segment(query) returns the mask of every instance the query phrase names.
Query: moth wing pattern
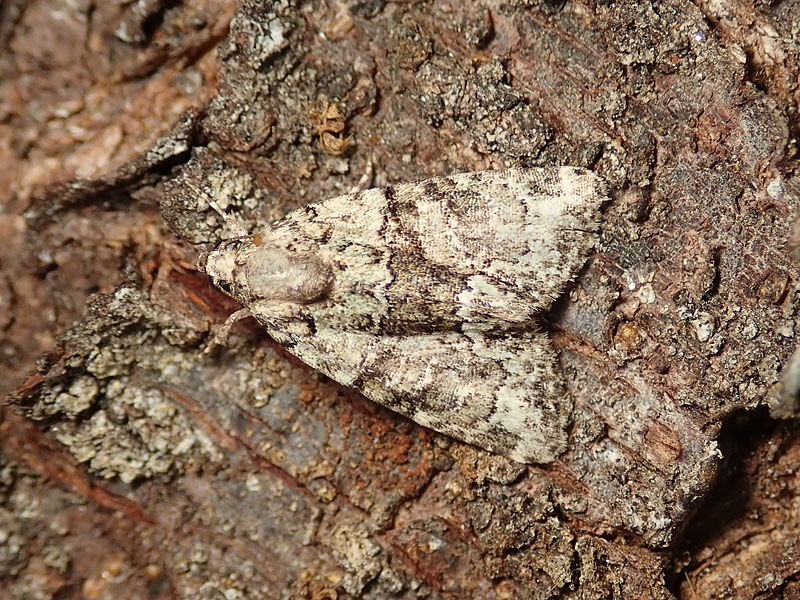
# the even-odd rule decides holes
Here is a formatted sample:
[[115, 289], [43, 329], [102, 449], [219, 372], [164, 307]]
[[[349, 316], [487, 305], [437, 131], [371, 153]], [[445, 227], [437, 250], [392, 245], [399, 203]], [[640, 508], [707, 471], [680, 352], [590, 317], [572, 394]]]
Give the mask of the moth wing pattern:
[[[411, 237], [417, 241], [416, 248], [425, 261], [468, 276], [467, 285], [474, 295], [463, 294], [465, 301], [477, 307], [484, 303], [491, 305], [494, 298], [504, 296], [504, 288], [513, 288], [532, 312], [547, 310], [582, 265], [595, 242], [600, 204], [605, 197], [605, 186], [597, 176], [583, 169], [563, 167], [469, 173], [429, 180], [421, 184], [403, 184], [392, 188], [397, 217], [391, 238]], [[416, 262], [420, 257], [414, 254], [409, 261]]]
[[273, 337], [306, 363], [341, 384], [361, 392], [364, 396], [433, 430], [523, 463], [546, 463], [556, 459], [567, 447], [567, 429], [572, 409], [572, 399], [565, 393], [547, 335], [540, 332], [524, 332], [517, 336], [489, 338], [481, 335], [470, 336], [456, 332], [446, 332], [389, 337], [360, 332], [321, 332], [314, 336], [299, 338], [283, 331], [269, 331]]
[[245, 305], [273, 337], [300, 359], [340, 383], [432, 429], [525, 463], [551, 461], [565, 448], [572, 403], [565, 391], [549, 340], [539, 327], [539, 319], [577, 274], [596, 241], [601, 205], [606, 198], [603, 180], [583, 168], [565, 167], [467, 173], [368, 190], [319, 202], [293, 212], [261, 234], [240, 239], [232, 246], [221, 245], [206, 261], [206, 271], [217, 285]]

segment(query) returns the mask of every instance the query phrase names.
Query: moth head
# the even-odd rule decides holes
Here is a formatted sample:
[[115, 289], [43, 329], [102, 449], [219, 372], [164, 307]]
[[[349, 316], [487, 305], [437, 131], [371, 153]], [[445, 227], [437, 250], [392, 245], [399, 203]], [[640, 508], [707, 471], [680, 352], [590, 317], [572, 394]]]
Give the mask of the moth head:
[[234, 238], [223, 242], [214, 250], [205, 257], [204, 264], [204, 269], [216, 287], [228, 295], [244, 303], [244, 299], [239, 297], [246, 288], [246, 282], [243, 278], [243, 272], [237, 261], [239, 252], [247, 243], [246, 238]]
[[206, 257], [205, 271], [211, 278], [214, 285], [227, 294], [247, 306], [255, 302], [265, 302], [307, 304], [323, 298], [333, 285], [333, 271], [320, 257], [313, 253], [301, 252], [265, 240], [263, 234], [254, 236], [244, 236], [224, 241]]

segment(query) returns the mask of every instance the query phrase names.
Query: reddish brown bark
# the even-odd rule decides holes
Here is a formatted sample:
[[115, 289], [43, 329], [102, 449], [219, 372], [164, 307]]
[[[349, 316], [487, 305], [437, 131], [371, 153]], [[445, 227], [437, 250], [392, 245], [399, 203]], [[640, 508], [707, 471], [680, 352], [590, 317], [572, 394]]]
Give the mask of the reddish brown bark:
[[[309, 4], [213, 1], [182, 3], [10, 2], [0, 10], [0, 382], [9, 395], [0, 436], [0, 597], [168, 597], [327, 598], [331, 597], [538, 598], [791, 598], [798, 593], [798, 434], [792, 421], [773, 421], [769, 413], [792, 417], [798, 406], [790, 358], [798, 345], [798, 259], [788, 246], [798, 209], [795, 153], [800, 3], [390, 3], [356, 0]], [[596, 169], [612, 188], [598, 252], [547, 322], [576, 406], [569, 451], [554, 464], [525, 467], [427, 431], [323, 379], [276, 346], [253, 322], [238, 326], [224, 348], [201, 354], [210, 329], [236, 308], [196, 270], [196, 257], [220, 238], [220, 222], [191, 187], [235, 193], [230, 211], [255, 228], [307, 202], [350, 190], [367, 172], [375, 185], [456, 171], [543, 164], [573, 164]]]

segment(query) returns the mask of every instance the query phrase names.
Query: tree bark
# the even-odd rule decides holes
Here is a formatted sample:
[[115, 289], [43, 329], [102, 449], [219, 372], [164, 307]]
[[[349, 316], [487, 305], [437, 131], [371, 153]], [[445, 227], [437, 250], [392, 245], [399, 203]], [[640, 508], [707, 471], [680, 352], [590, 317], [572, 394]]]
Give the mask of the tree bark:
[[[17, 2], [0, 7], [0, 240], [0, 381], [10, 396], [0, 415], [0, 597], [375, 598], [788, 598], [800, 596], [799, 439], [793, 419], [798, 411], [800, 288], [798, 284], [796, 155], [800, 4], [643, 2], [386, 3], [381, 0], [163, 3]], [[198, 257], [229, 233], [198, 190], [210, 193], [226, 211], [254, 232], [295, 208], [366, 185], [382, 185], [460, 171], [555, 164], [587, 166], [605, 178], [611, 188], [597, 251], [546, 321], [574, 406], [568, 451], [550, 465], [521, 465], [424, 429], [323, 378], [287, 353], [250, 320], [237, 325], [221, 349], [202, 353], [212, 331], [238, 308], [198, 271]]]

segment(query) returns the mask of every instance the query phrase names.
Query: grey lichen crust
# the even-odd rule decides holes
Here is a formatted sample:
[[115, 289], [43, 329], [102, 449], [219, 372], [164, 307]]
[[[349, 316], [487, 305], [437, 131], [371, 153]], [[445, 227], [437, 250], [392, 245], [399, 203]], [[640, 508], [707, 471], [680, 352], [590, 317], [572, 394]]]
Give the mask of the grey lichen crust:
[[260, 234], [225, 241], [209, 255], [204, 268], [216, 286], [243, 304], [279, 343], [309, 365], [337, 381], [429, 428], [524, 463], [546, 463], [565, 450], [572, 402], [564, 388], [548, 338], [538, 327], [538, 315], [549, 308], [579, 270], [596, 241], [600, 206], [606, 198], [605, 185], [595, 174], [580, 168], [566, 167], [467, 173], [340, 196], [296, 210]]

